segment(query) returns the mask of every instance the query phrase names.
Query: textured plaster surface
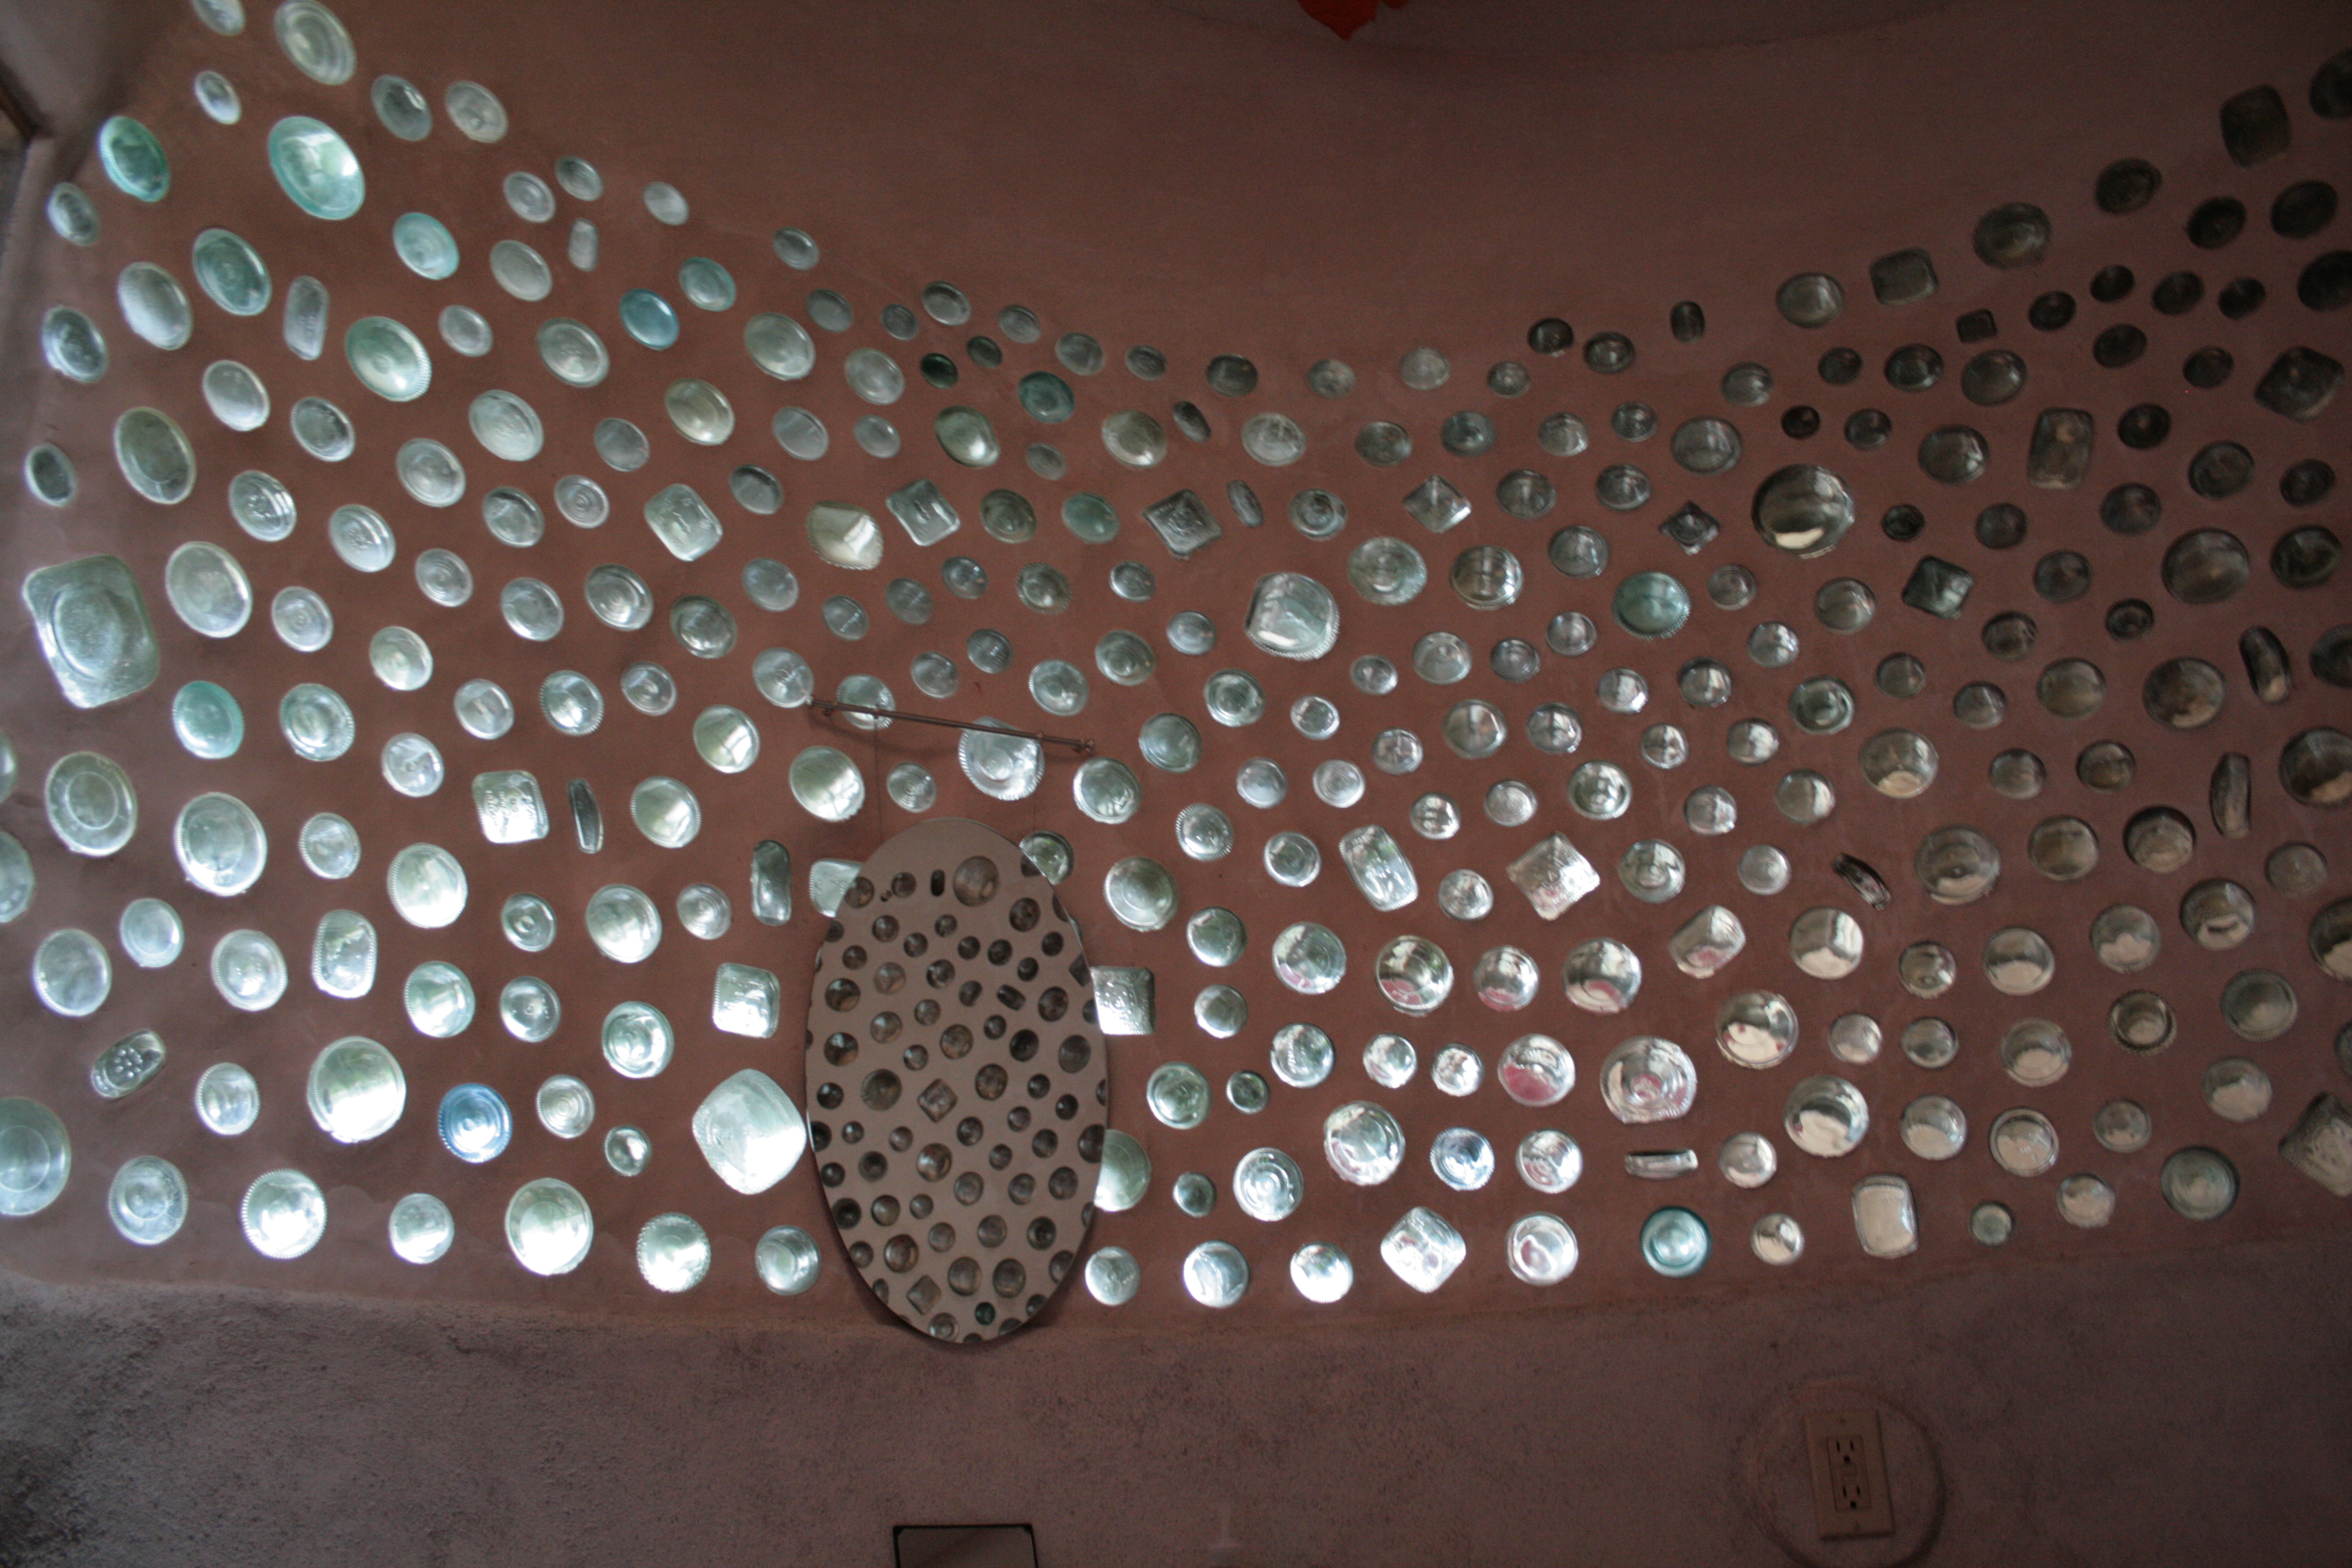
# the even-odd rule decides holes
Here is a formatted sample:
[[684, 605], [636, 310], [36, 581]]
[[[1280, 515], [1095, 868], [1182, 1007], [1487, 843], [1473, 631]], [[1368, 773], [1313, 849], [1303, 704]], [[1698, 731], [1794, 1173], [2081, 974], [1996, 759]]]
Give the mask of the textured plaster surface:
[[1948, 1496], [1932, 1564], [2333, 1563], [2352, 1522], [2352, 1247], [2333, 1238], [2195, 1257], [1946, 1279], [1917, 1288], [1754, 1297], [1546, 1319], [1468, 1316], [1406, 1329], [1268, 1333], [1221, 1324], [1143, 1340], [1069, 1325], [968, 1352], [931, 1346], [887, 1321], [835, 1327], [569, 1317], [193, 1289], [0, 1284], [0, 1560], [13, 1564], [769, 1563], [822, 1568], [888, 1568], [893, 1524], [1015, 1520], [1035, 1525], [1042, 1568], [1160, 1564], [1770, 1564], [1787, 1561], [1755, 1524], [1739, 1466], [1742, 1439], [1790, 1393], [1820, 1379], [1855, 1379], [1917, 1415], [1942, 1457]]

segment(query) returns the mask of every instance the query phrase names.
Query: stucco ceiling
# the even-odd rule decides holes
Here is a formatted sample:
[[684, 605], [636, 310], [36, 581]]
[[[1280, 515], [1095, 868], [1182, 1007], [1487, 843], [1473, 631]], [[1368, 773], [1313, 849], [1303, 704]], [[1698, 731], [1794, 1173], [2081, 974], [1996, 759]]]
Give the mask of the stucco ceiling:
[[1871, 26], [1948, 8], [1948, 0], [1709, 0], [1670, 5], [1645, 0], [1589, 0], [1570, 5], [1544, 0], [1162, 0], [1171, 9], [1222, 23], [1307, 34], [1339, 32], [1360, 46], [1487, 55], [1643, 53], [1762, 43]]

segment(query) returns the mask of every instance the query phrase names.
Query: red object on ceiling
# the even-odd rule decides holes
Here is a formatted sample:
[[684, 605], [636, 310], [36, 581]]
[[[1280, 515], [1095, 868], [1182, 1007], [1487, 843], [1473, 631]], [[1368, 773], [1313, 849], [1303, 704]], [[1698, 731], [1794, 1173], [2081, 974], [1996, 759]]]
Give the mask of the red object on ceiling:
[[[1349, 38], [1356, 30], [1374, 19], [1382, 0], [1298, 0], [1301, 8], [1315, 19], [1328, 27], [1343, 39]], [[1386, 0], [1391, 7], [1401, 8], [1406, 0]]]

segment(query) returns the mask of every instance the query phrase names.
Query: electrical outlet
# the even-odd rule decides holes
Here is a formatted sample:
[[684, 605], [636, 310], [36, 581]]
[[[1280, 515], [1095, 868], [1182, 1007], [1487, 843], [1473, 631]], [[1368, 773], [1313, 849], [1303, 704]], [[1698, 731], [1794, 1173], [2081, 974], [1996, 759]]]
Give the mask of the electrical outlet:
[[1851, 1410], [1806, 1415], [1804, 1424], [1819, 1537], [1824, 1541], [1891, 1535], [1895, 1530], [1879, 1415], [1875, 1410]]

